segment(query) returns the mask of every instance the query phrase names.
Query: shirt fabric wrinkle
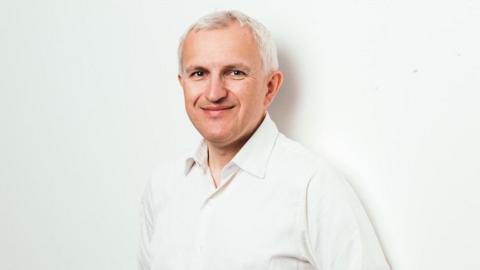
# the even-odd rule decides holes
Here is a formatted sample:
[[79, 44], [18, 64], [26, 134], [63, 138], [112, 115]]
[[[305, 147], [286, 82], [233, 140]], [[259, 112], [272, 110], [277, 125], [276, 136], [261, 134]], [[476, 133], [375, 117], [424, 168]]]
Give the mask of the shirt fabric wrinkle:
[[[222, 171], [220, 185], [215, 189], [208, 166], [208, 147], [204, 140], [191, 152], [170, 164], [163, 166], [147, 185], [142, 202], [143, 215], [140, 238], [139, 265], [140, 270], [282, 270], [368, 270], [373, 269], [386, 270], [390, 269], [384, 257], [367, 216], [343, 177], [335, 172], [323, 159], [318, 158], [300, 145], [284, 136], [278, 129], [267, 113], [261, 124], [250, 138]], [[362, 262], [376, 262], [359, 266], [350, 251], [343, 248], [363, 248], [361, 255], [368, 259]], [[358, 229], [358, 235], [343, 235], [352, 227]], [[336, 265], [349, 265], [349, 268], [331, 268]], [[339, 243], [330, 243], [328, 239], [339, 239]], [[337, 263], [339, 259], [351, 263]]]

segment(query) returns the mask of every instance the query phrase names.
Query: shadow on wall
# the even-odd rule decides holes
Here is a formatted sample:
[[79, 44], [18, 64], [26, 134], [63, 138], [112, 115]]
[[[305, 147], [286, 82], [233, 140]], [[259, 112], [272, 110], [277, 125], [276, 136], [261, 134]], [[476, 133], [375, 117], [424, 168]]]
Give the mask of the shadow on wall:
[[[296, 127], [295, 122], [299, 120], [298, 105], [298, 101], [301, 99], [300, 94], [302, 93], [301, 84], [298, 80], [298, 69], [295, 65], [294, 59], [285, 50], [279, 50], [278, 54], [280, 66], [280, 70], [284, 73], [284, 83], [273, 103], [269, 109], [270, 115], [277, 125], [280, 131], [292, 139], [296, 139], [294, 136]], [[365, 202], [367, 201], [358, 191], [359, 189], [352, 184], [357, 182], [352, 180], [356, 178], [354, 173], [349, 173], [344, 175], [346, 175], [350, 184], [361, 201], [367, 215], [372, 223], [377, 237], [388, 262], [390, 257], [386, 248], [376, 229], [376, 223], [372, 216], [368, 213], [371, 213], [370, 208]], [[339, 164], [332, 164], [338, 169], [344, 173], [350, 172], [343, 166], [336, 166]], [[305, 128], [301, 128], [300, 132], [304, 132]]]
[[294, 121], [297, 111], [297, 105], [299, 89], [294, 62], [286, 52], [279, 49], [278, 54], [280, 69], [284, 74], [284, 80], [283, 85], [269, 109], [269, 113], [271, 117], [275, 122], [282, 133], [289, 137], [293, 136]]

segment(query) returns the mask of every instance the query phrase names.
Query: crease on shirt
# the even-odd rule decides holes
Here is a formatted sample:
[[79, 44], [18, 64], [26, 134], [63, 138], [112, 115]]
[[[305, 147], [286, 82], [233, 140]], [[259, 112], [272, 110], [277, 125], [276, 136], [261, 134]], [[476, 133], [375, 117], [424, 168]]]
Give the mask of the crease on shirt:
[[319, 269], [319, 265], [315, 258], [313, 249], [313, 245], [311, 241], [311, 237], [309, 228], [308, 203], [308, 193], [311, 182], [317, 173], [318, 171], [318, 167], [314, 172], [309, 179], [304, 191], [304, 192], [301, 193], [303, 197], [302, 202], [303, 200], [302, 208], [300, 209], [303, 214], [302, 216], [303, 226], [303, 227], [305, 234], [304, 240], [306, 244], [306, 250], [308, 258], [310, 262], [315, 268]]

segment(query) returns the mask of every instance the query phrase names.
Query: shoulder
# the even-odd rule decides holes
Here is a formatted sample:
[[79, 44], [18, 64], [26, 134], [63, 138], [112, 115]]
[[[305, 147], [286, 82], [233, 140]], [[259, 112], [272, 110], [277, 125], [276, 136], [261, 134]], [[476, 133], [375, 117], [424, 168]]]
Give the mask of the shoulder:
[[[287, 188], [293, 193], [297, 194], [304, 198], [310, 188], [317, 189], [318, 184], [322, 185], [327, 182], [343, 181], [340, 173], [330, 164], [325, 157], [310, 150], [301, 144], [287, 137], [281, 133], [279, 133], [273, 149], [270, 161], [267, 167], [267, 176], [271, 179], [275, 179], [275, 183]], [[315, 182], [312, 186], [310, 182]]]
[[334, 215], [334, 209], [341, 209], [338, 211], [343, 211], [348, 212], [351, 207], [357, 205], [355, 195], [344, 175], [322, 155], [311, 151], [301, 144], [288, 138], [280, 133], [275, 145], [268, 171], [270, 178], [275, 180], [273, 185], [287, 190], [290, 195], [298, 204], [300, 212], [307, 214], [305, 208], [312, 214], [321, 218], [317, 213], [330, 213]]
[[311, 176], [326, 171], [334, 171], [334, 168], [323, 155], [313, 152], [300, 143], [291, 139], [280, 133], [279, 133], [274, 150], [271, 158], [277, 163], [283, 164], [282, 168], [292, 170], [305, 172]]

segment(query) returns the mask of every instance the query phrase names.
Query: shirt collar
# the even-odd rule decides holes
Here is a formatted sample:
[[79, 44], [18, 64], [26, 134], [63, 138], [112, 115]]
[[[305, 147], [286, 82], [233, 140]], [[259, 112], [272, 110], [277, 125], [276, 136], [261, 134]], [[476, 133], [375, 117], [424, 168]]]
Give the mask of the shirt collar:
[[[263, 178], [265, 175], [266, 168], [277, 137], [279, 132], [274, 122], [267, 113], [262, 122], [255, 132], [235, 156], [230, 163], [236, 165], [242, 169], [258, 177]], [[187, 175], [195, 163], [197, 164], [205, 170], [208, 168], [208, 148], [204, 138], [194, 152], [187, 156], [184, 173]]]
[[186, 175], [189, 173], [195, 163], [196, 164], [199, 165], [205, 171], [208, 166], [208, 147], [204, 139], [202, 139], [200, 144], [195, 151], [188, 154], [186, 158], [185, 168], [184, 173]]

